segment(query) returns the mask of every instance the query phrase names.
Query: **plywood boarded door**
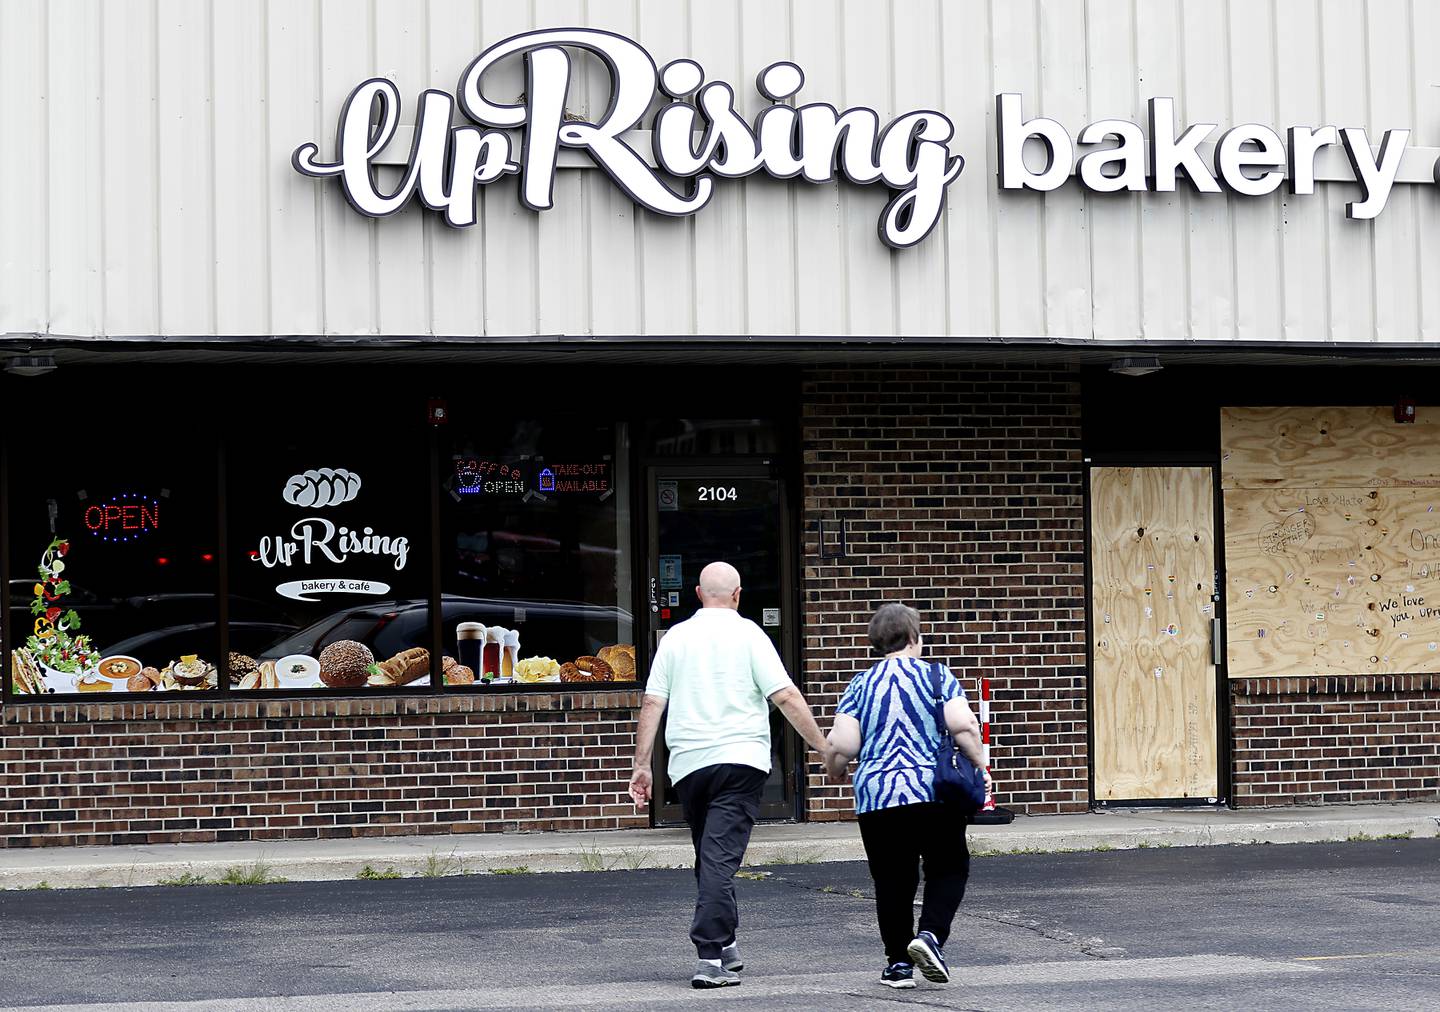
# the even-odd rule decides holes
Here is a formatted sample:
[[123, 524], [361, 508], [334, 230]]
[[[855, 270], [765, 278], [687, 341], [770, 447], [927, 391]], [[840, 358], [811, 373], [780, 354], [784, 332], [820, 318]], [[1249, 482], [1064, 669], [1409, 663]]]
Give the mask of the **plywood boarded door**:
[[1218, 796], [1218, 751], [1212, 635], [1215, 587], [1213, 470], [1206, 468], [1148, 467], [1098, 467], [1091, 470], [1091, 558], [1093, 663], [1091, 677], [1095, 800], [1103, 801], [1211, 798]]

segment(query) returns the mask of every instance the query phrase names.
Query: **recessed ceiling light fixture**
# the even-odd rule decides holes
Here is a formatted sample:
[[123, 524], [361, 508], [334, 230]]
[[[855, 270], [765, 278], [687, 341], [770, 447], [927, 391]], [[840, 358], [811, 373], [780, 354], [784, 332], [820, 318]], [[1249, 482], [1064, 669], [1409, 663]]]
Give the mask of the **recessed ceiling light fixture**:
[[58, 366], [52, 354], [45, 353], [37, 354], [16, 355], [8, 360], [3, 368], [7, 374], [22, 376], [37, 376], [46, 374], [55, 370]]
[[1163, 367], [1158, 357], [1150, 356], [1146, 357], [1127, 357], [1116, 360], [1108, 367], [1111, 373], [1129, 376], [1141, 376], [1150, 374], [1160, 371]]

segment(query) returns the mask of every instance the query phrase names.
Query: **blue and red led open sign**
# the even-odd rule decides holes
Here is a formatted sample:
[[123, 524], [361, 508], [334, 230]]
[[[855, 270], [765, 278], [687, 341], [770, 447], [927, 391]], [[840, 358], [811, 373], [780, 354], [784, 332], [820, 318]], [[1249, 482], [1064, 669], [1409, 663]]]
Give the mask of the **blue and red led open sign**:
[[127, 493], [113, 496], [99, 503], [88, 506], [84, 512], [83, 520], [85, 528], [94, 536], [108, 542], [130, 542], [157, 531], [160, 525], [159, 502], [153, 497], [141, 494]]

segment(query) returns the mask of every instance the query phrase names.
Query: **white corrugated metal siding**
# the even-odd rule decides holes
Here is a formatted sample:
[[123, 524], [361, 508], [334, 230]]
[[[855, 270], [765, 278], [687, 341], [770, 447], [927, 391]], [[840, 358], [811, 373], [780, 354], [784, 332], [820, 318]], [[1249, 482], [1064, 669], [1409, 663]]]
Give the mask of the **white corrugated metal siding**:
[[[1323, 182], [1315, 196], [1244, 198], [1193, 193], [1091, 196], [1072, 182], [1047, 195], [999, 191], [994, 176], [993, 95], [1022, 92], [1027, 114], [1057, 117], [1072, 131], [1102, 116], [1143, 121], [1147, 97], [1176, 96], [1183, 121], [1354, 126], [1413, 128], [1412, 145], [1440, 147], [1440, 5], [1423, 0], [691, 0], [4, 0], [0, 23], [0, 333], [87, 337], [553, 335], [953, 336], [959, 338], [1076, 338], [1112, 341], [1440, 343], [1440, 186], [1398, 184], [1384, 213], [1372, 223], [1344, 219], [1355, 185]], [[353, 213], [337, 186], [296, 175], [288, 160], [294, 146], [315, 139], [328, 157], [341, 101], [364, 76], [394, 78], [410, 110], [422, 87], [453, 89], [464, 65], [489, 43], [533, 27], [598, 26], [635, 37], [661, 62], [688, 55], [737, 88], [747, 116], [760, 111], [753, 75], [768, 62], [792, 57], [808, 72], [802, 100], [874, 106], [883, 119], [917, 107], [940, 108], [958, 124], [954, 148], [968, 158], [939, 229], [916, 249], [896, 254], [875, 239], [875, 220], [888, 195], [878, 187], [722, 180], [712, 204], [690, 220], [665, 219], [638, 209], [598, 171], [560, 170], [554, 210], [537, 215], [518, 204], [514, 177], [484, 188], [480, 225], [458, 232], [417, 208], [377, 223]], [[604, 81], [592, 62], [570, 105], [582, 112], [605, 101]], [[523, 90], [518, 64], [494, 82], [495, 95]]]

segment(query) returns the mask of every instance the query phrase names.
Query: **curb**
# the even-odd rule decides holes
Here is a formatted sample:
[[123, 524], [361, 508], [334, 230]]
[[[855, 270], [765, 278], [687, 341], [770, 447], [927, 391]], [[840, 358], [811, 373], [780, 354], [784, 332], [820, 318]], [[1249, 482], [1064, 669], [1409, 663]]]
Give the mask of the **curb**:
[[1196, 825], [1170, 825], [1072, 831], [1030, 831], [997, 832], [1001, 827], [971, 828], [968, 838], [973, 856], [1183, 847], [1353, 842], [1389, 839], [1423, 839], [1440, 837], [1440, 819], [1429, 816], [1400, 816], [1355, 820], [1315, 819]]
[[[404, 853], [291, 857], [273, 854], [258, 844], [244, 859], [67, 863], [25, 868], [0, 868], [0, 888], [12, 890], [97, 888], [203, 884], [225, 884], [227, 874], [245, 884], [287, 881], [340, 881], [357, 879], [367, 867], [375, 878], [434, 878], [463, 875], [625, 871], [652, 868], [691, 868], [694, 856], [688, 843], [665, 842], [650, 846], [576, 846], [557, 839], [553, 845], [506, 851], [466, 850], [438, 845], [429, 854]], [[1440, 819], [1429, 816], [1394, 816], [1355, 820], [1316, 819], [1192, 825], [1121, 826], [1106, 828], [1028, 830], [1011, 826], [971, 827], [967, 836], [972, 856], [988, 856], [1208, 846], [1347, 842], [1386, 839], [1440, 838]], [[857, 834], [846, 838], [805, 841], [752, 841], [744, 864], [750, 867], [864, 861], [864, 851]]]

